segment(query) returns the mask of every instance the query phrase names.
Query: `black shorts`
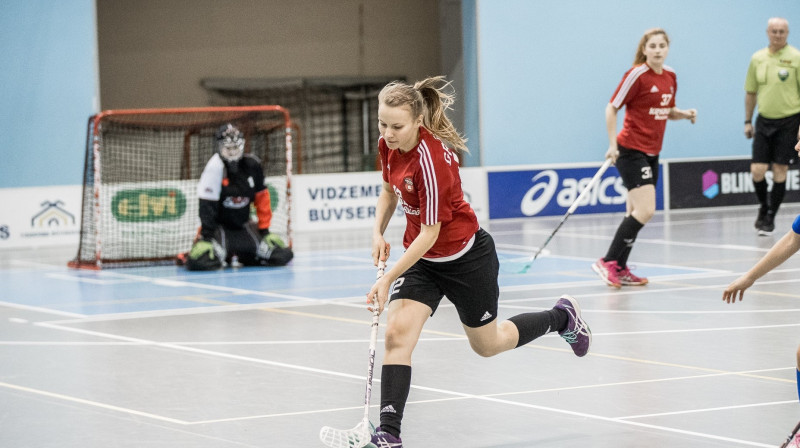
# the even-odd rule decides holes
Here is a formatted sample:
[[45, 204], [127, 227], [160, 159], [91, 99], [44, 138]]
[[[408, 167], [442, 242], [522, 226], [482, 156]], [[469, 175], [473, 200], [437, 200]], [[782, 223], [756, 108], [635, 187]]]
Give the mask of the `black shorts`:
[[769, 119], [758, 115], [756, 119], [755, 132], [752, 148], [752, 163], [774, 163], [788, 165], [794, 164], [797, 154], [794, 148], [797, 141], [798, 129], [800, 125], [800, 114], [778, 119]]
[[389, 300], [408, 299], [428, 305], [434, 314], [444, 295], [454, 304], [462, 323], [471, 328], [483, 326], [493, 321], [497, 315], [499, 293], [498, 278], [499, 264], [493, 239], [486, 230], [480, 229], [476, 232], [473, 246], [459, 258], [450, 261], [438, 262], [421, 259], [400, 276], [391, 286]]
[[629, 190], [645, 185], [657, 185], [659, 173], [659, 155], [652, 156], [640, 151], [628, 148], [618, 145], [619, 155], [615, 164], [625, 187]]

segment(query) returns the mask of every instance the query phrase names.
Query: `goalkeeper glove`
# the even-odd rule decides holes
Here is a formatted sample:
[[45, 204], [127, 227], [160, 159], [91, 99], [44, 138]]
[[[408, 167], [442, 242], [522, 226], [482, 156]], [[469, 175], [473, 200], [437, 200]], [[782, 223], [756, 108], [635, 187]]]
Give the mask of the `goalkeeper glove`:
[[276, 247], [285, 248], [287, 247], [286, 243], [280, 238], [280, 236], [274, 233], [269, 233], [262, 239], [272, 250]]
[[215, 270], [223, 266], [223, 261], [225, 258], [225, 250], [214, 240], [210, 240], [200, 239], [192, 247], [189, 253], [189, 257], [186, 263], [187, 269], [195, 271]]
[[189, 255], [190, 259], [196, 260], [200, 258], [205, 254], [208, 254], [209, 258], [213, 260], [216, 257], [213, 245], [210, 241], [200, 239], [192, 247]]

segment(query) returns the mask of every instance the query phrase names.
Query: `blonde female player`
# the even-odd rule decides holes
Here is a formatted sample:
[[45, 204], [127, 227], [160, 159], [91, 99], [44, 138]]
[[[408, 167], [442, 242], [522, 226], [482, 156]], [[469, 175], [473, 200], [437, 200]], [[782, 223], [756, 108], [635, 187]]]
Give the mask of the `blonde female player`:
[[[682, 110], [675, 107], [675, 95], [677, 90], [676, 73], [663, 63], [669, 51], [669, 39], [664, 29], [656, 28], [645, 32], [638, 45], [633, 67], [626, 72], [605, 110], [609, 144], [605, 157], [615, 163], [628, 193], [625, 218], [619, 226], [605, 256], [599, 259], [592, 265], [592, 269], [609, 285], [618, 288], [624, 285], [644, 285], [649, 281], [632, 273], [627, 265], [627, 261], [638, 233], [653, 216], [656, 206], [655, 188], [659, 173], [659, 159], [667, 120], [689, 119], [694, 124], [697, 114], [695, 109]], [[624, 106], [626, 110], [622, 130], [617, 134], [617, 112]]]
[[562, 296], [551, 310], [517, 315], [498, 323], [497, 318], [499, 287], [497, 282], [499, 263], [492, 237], [479, 226], [475, 213], [464, 199], [459, 172], [459, 152], [467, 150], [464, 140], [446, 116], [445, 111], [453, 101], [453, 93], [445, 91], [450, 84], [442, 77], [432, 77], [411, 85], [395, 81], [386, 85], [379, 94], [378, 123], [380, 131], [379, 150], [382, 168], [383, 188], [378, 200], [373, 235], [372, 254], [375, 264], [389, 257], [390, 247], [382, 236], [399, 201], [406, 214], [406, 228], [403, 240], [405, 252], [373, 286], [367, 295], [368, 302], [382, 311], [388, 302], [388, 314], [382, 371], [380, 424], [371, 440], [376, 447], [402, 447], [400, 436], [401, 422], [411, 383], [411, 367], [412, 353], [426, 321], [434, 312], [445, 295], [455, 306], [472, 349], [481, 356], [488, 357], [523, 345], [551, 331], [557, 331], [570, 344], [576, 356], [584, 356], [589, 350], [592, 334], [581, 316], [578, 303], [569, 296]]

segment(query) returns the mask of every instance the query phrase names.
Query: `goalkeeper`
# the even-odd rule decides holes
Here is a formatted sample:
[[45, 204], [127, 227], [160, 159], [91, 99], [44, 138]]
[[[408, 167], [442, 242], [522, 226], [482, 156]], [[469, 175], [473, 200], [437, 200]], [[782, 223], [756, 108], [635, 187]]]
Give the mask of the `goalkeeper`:
[[[226, 124], [216, 131], [216, 152], [207, 163], [201, 175], [198, 185], [200, 228], [199, 234], [186, 260], [187, 270], [211, 270], [221, 268], [224, 262], [230, 263], [234, 255], [242, 265], [285, 266], [293, 257], [293, 253], [278, 235], [269, 231], [272, 215], [269, 191], [264, 184], [264, 176], [259, 160], [251, 154], [244, 154], [245, 140], [241, 131], [231, 124]], [[251, 204], [256, 209], [257, 223], [251, 220]]]

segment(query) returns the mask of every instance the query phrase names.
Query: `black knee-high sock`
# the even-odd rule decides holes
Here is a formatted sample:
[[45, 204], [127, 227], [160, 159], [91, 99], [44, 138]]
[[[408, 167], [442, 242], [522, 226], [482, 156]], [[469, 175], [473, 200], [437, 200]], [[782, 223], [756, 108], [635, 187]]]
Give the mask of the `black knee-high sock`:
[[524, 345], [545, 334], [552, 331], [561, 331], [566, 328], [568, 321], [568, 316], [567, 312], [561, 309], [554, 308], [546, 311], [518, 314], [508, 319], [517, 327], [519, 335], [517, 347]]
[[627, 220], [629, 217], [632, 223], [630, 223], [631, 229], [635, 229], [635, 230], [631, 239], [626, 241], [626, 246], [623, 251], [618, 261], [618, 266], [621, 268], [625, 268], [627, 265], [627, 261], [631, 252], [639, 231], [643, 228], [644, 224], [639, 223], [636, 219], [631, 216], [626, 218]]
[[620, 224], [604, 259], [605, 261], [616, 260], [620, 267], [625, 267], [625, 263], [627, 262], [627, 258], [639, 232], [644, 225], [639, 222], [632, 216], [626, 216]]
[[381, 379], [381, 400], [380, 423], [381, 429], [399, 438], [401, 430], [401, 423], [404, 410], [410, 390], [411, 378], [411, 366], [405, 365], [383, 365]]
[[767, 188], [768, 187], [766, 179], [761, 180], [763, 181], [753, 181], [754, 186], [756, 195], [761, 206], [761, 210], [765, 211], [768, 209]]
[[776, 214], [783, 200], [785, 194], [786, 188], [786, 182], [779, 183], [777, 182], [773, 182], [772, 189], [770, 193], [770, 201], [769, 211], [772, 215]]

